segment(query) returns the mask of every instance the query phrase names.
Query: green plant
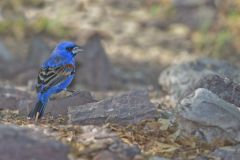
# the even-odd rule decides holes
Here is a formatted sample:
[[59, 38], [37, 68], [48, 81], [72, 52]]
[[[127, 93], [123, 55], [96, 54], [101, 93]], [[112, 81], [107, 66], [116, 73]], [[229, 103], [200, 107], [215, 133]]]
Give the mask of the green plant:
[[46, 17], [40, 17], [34, 21], [31, 25], [31, 27], [34, 31], [34, 32], [38, 33], [43, 32], [47, 33], [51, 35], [62, 37], [63, 37], [69, 34], [70, 33], [70, 29], [65, 26], [56, 19], [49, 19]]

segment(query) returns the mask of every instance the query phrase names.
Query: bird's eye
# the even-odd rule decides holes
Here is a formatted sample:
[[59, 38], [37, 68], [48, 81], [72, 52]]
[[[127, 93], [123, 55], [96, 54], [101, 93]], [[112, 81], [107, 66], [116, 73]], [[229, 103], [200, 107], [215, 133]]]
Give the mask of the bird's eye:
[[73, 47], [66, 47], [67, 52], [68, 51], [72, 51]]

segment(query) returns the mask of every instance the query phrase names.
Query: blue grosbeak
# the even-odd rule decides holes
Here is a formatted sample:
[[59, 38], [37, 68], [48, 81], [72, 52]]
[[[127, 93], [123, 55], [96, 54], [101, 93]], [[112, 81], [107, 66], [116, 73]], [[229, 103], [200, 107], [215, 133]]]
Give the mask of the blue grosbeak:
[[35, 118], [35, 121], [36, 120], [42, 117], [47, 103], [50, 96], [59, 92], [66, 89], [70, 84], [74, 77], [75, 73], [75, 61], [74, 57], [79, 53], [82, 53], [83, 49], [79, 46], [72, 42], [66, 41], [62, 42], [60, 42], [53, 51], [49, 58], [43, 63], [40, 69], [38, 76], [36, 88], [37, 92], [37, 102], [33, 110], [29, 113], [28, 118], [30, 119]]

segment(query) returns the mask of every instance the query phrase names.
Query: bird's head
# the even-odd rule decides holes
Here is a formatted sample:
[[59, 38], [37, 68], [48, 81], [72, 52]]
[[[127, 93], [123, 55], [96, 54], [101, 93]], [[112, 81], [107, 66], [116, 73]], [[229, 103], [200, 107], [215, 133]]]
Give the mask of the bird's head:
[[55, 50], [59, 53], [65, 55], [70, 55], [74, 57], [75, 56], [78, 54], [83, 53], [83, 48], [81, 46], [77, 45], [73, 42], [69, 41], [62, 41], [64, 42], [60, 42], [56, 47]]

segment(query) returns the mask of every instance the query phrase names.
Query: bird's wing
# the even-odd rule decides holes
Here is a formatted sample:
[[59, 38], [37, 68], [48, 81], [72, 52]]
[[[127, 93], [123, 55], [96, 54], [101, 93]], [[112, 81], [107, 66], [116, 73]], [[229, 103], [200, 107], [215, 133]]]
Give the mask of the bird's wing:
[[71, 75], [75, 72], [75, 68], [73, 64], [64, 64], [64, 65], [52, 67], [42, 67], [40, 70], [38, 75], [38, 79], [37, 86], [36, 85], [37, 92], [41, 92], [45, 91], [63, 81], [70, 75]]

